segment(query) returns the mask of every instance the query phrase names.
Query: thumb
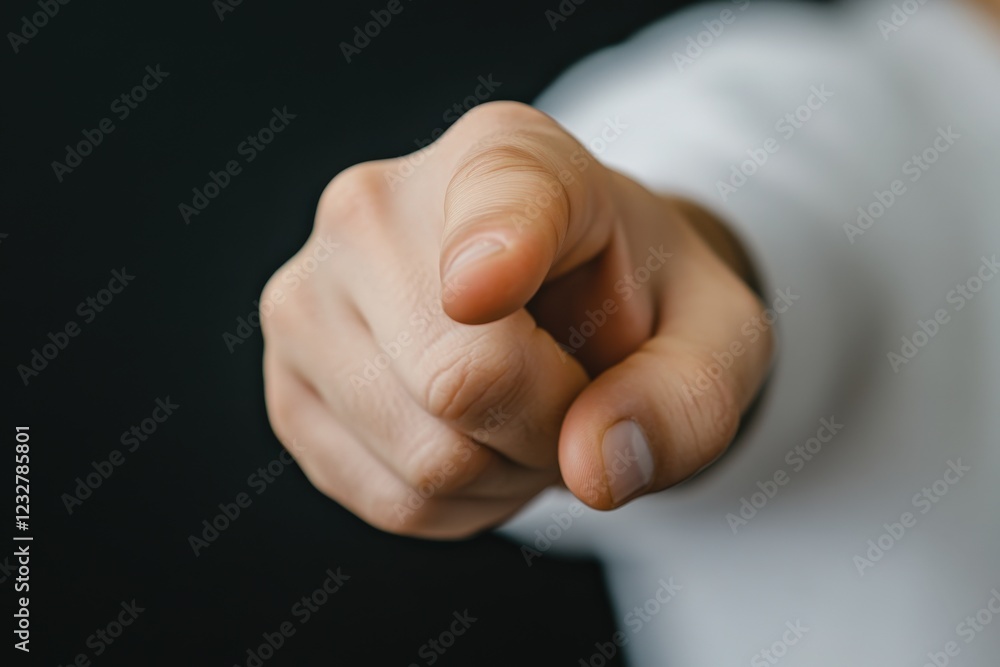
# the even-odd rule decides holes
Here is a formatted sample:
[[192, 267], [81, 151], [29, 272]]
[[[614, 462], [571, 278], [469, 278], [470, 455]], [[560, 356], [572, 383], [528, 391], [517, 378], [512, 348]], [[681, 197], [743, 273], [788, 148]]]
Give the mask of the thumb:
[[613, 224], [609, 172], [551, 118], [528, 106], [512, 103], [495, 103], [481, 106], [463, 117], [464, 127], [456, 128], [458, 137], [486, 136], [457, 159], [445, 194], [445, 211], [440, 260], [444, 310], [455, 320], [469, 325], [495, 321], [525, 306], [545, 280], [557, 277], [593, 258], [609, 243]]
[[559, 462], [566, 486], [585, 503], [597, 509], [614, 509], [641, 495], [662, 490], [691, 477], [723, 455], [737, 432], [741, 417], [757, 393], [769, 369], [773, 346], [772, 329], [748, 328], [747, 323], [761, 323], [763, 305], [744, 284], [713, 257], [692, 264], [687, 275], [668, 276], [662, 298], [671, 308], [652, 338], [631, 355], [599, 376], [578, 396], [565, 417], [559, 443]]

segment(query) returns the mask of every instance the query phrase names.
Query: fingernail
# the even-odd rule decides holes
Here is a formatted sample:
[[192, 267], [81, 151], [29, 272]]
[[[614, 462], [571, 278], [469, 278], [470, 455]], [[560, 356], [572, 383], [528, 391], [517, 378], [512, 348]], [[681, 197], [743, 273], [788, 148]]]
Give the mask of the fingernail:
[[503, 250], [505, 246], [494, 240], [490, 239], [481, 239], [472, 242], [456, 253], [450, 262], [445, 272], [446, 279], [456, 273], [458, 270], [486, 257], [494, 254]]
[[635, 421], [625, 420], [617, 423], [606, 431], [602, 444], [605, 472], [612, 500], [617, 506], [628, 500], [637, 493], [648, 486], [653, 477], [653, 461], [648, 442], [641, 429]]

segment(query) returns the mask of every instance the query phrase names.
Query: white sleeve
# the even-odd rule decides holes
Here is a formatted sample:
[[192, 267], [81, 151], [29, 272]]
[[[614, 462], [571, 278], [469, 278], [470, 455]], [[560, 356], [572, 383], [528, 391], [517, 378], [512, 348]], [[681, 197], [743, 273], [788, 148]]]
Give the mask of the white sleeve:
[[[862, 255], [855, 253], [843, 227], [857, 207], [873, 197], [869, 186], [900, 165], [905, 137], [911, 134], [901, 96], [885, 85], [885, 70], [872, 64], [866, 45], [852, 43], [843, 10], [743, 2], [702, 6], [649, 28], [622, 45], [593, 55], [572, 68], [536, 102], [607, 163], [656, 191], [685, 196], [716, 212], [745, 241], [761, 276], [766, 303], [777, 302], [778, 359], [753, 425], [779, 453], [830, 414], [859, 360], [854, 355], [855, 342], [873, 320]], [[774, 467], [774, 459], [757, 445], [753, 457], [740, 457], [736, 446], [717, 467], [739, 466], [745, 479]]]
[[[848, 664], [919, 664], [963, 633], [962, 618], [982, 607], [993, 618], [1000, 545], [996, 537], [998, 396], [996, 331], [1000, 325], [1000, 287], [984, 288], [1000, 249], [997, 110], [1000, 106], [1000, 53], [995, 32], [962, 4], [863, 0], [845, 9], [741, 1], [700, 7], [652, 26], [622, 45], [594, 55], [570, 70], [538, 102], [605, 162], [657, 191], [693, 198], [732, 225], [751, 250], [771, 301], [784, 289], [796, 298], [776, 322], [778, 358], [756, 414], [728, 454], [694, 480], [607, 513], [579, 509], [565, 491], [548, 492], [503, 529], [530, 550], [595, 554], [604, 562], [632, 665], [774, 664], [759, 654], [800, 618], [812, 631], [781, 664], [821, 667]], [[683, 589], [650, 623], [629, 629], [633, 606], [647, 600], [660, 610], [657, 583], [674, 576]], [[986, 631], [960, 647], [962, 665], [996, 665], [1000, 636]], [[978, 471], [925, 516], [919, 496], [963, 465]], [[898, 375], [886, 360], [907, 335], [928, 345]], [[985, 294], [959, 313], [946, 293], [974, 279]], [[917, 325], [943, 307], [955, 316], [931, 343]], [[813, 443], [823, 450], [811, 464], [788, 456]], [[903, 539], [896, 525], [906, 511], [921, 518]], [[843, 425], [843, 434], [823, 441], [821, 420]], [[789, 482], [779, 490], [772, 482], [780, 472]], [[738, 513], [753, 524], [735, 527]]]

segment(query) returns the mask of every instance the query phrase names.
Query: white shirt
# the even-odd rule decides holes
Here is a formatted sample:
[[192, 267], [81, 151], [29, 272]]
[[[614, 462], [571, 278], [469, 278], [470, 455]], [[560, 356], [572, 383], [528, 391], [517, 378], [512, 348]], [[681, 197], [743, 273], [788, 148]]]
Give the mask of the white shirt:
[[[758, 411], [728, 455], [696, 479], [607, 514], [584, 509], [565, 491], [547, 492], [503, 530], [535, 553], [588, 553], [604, 561], [625, 655], [633, 666], [708, 667], [735, 665], [944, 665], [994, 667], [1000, 663], [1000, 271], [993, 258], [1000, 257], [1000, 32], [970, 8], [941, 0], [870, 2], [836, 8], [740, 2], [696, 7], [652, 26], [622, 45], [592, 55], [571, 69], [537, 102], [609, 164], [655, 190], [692, 197], [732, 224], [752, 251], [770, 297], [785, 311], [777, 316], [778, 358]], [[582, 663], [602, 665], [598, 646]], [[609, 653], [614, 637], [594, 637]]]

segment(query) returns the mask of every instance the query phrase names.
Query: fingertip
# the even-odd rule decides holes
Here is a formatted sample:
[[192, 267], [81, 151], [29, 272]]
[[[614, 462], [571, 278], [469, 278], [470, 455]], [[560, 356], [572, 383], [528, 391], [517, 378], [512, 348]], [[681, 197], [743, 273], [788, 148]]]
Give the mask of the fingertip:
[[443, 272], [445, 281], [461, 274], [461, 270], [507, 250], [507, 245], [499, 239], [481, 236], [449, 253], [450, 257], [446, 262]]
[[584, 502], [595, 509], [610, 510], [621, 507], [641, 496], [662, 488], [660, 482], [665, 473], [663, 453], [656, 448], [662, 445], [661, 425], [648, 398], [662, 393], [656, 386], [657, 374], [650, 374], [648, 360], [633, 355], [625, 361], [601, 374], [577, 397], [564, 419], [559, 448], [560, 465], [569, 488]]
[[465, 324], [484, 324], [498, 320], [524, 307], [541, 286], [545, 272], [539, 269], [541, 260], [532, 249], [508, 243], [501, 239], [485, 239], [471, 242], [452, 254], [453, 258], [447, 261], [443, 270], [441, 297], [445, 313], [455, 321]]
[[601, 427], [595, 427], [588, 434], [565, 435], [560, 447], [560, 464], [566, 486], [583, 502], [596, 510], [612, 510], [620, 507], [649, 491], [655, 478], [654, 461], [644, 430], [633, 418], [623, 418]]
[[648, 490], [654, 479], [654, 462], [648, 439], [642, 427], [633, 419], [621, 419], [608, 428], [601, 439], [601, 449], [605, 480], [610, 498], [615, 507], [619, 507]]

